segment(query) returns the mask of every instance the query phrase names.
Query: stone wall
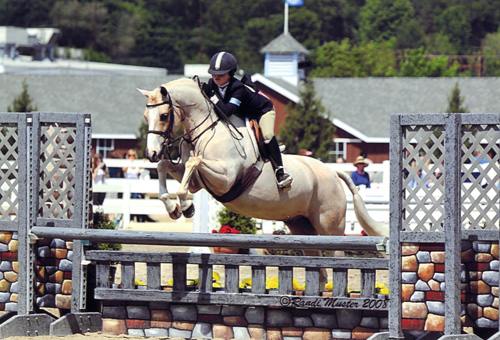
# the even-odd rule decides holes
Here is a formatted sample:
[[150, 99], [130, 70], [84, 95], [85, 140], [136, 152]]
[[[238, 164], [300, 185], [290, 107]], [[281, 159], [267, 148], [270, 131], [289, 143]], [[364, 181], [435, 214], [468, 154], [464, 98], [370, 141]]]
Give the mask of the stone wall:
[[72, 260], [73, 254], [72, 247], [73, 243], [59, 239], [47, 240], [49, 239], [42, 239], [38, 242], [36, 266], [36, 278], [37, 282], [36, 293], [36, 302], [39, 307], [49, 307], [67, 310], [71, 309], [72, 277]]
[[[444, 331], [445, 268], [445, 257], [444, 244], [403, 244], [402, 249], [402, 330]], [[498, 315], [499, 295], [498, 282], [499, 256], [498, 243], [472, 241], [474, 242], [463, 241], [462, 246], [462, 263], [460, 275], [461, 279], [462, 323], [464, 327], [498, 328]]]
[[388, 328], [386, 312], [372, 311], [305, 309], [274, 308], [266, 307], [205, 305], [185, 304], [173, 304], [153, 302], [145, 304], [133, 304], [123, 305], [106, 303], [102, 308], [103, 326], [103, 333], [118, 335], [125, 334], [137, 336], [164, 336], [186, 338], [224, 338], [247, 339], [251, 338], [260, 339], [266, 338], [309, 339], [319, 340], [324, 339], [365, 339], [377, 332]]
[[[36, 302], [39, 307], [53, 307], [68, 311], [71, 307], [71, 298], [72, 284], [71, 280], [72, 266], [72, 242], [67, 242], [59, 239], [49, 240], [41, 239], [38, 244], [36, 266], [35, 265], [36, 276]], [[18, 285], [19, 262], [18, 261], [18, 247], [17, 232], [0, 232], [0, 311], [17, 311]]]
[[17, 232], [0, 232], [0, 311], [17, 311], [18, 285], [17, 279], [19, 271], [18, 252], [17, 254], [18, 245]]

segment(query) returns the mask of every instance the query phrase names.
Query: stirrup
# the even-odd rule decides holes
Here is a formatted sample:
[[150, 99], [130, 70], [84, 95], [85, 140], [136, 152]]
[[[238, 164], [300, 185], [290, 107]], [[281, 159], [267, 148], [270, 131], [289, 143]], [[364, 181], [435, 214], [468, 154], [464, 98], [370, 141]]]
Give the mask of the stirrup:
[[[282, 166], [279, 166], [275, 171], [275, 173], [277, 181], [277, 185], [279, 189], [283, 189], [289, 187], [293, 181], [293, 180], [292, 176], [285, 172]], [[278, 171], [281, 171], [279, 170], [283, 171], [282, 175], [279, 177], [283, 177], [282, 178], [280, 181], [278, 178]]]

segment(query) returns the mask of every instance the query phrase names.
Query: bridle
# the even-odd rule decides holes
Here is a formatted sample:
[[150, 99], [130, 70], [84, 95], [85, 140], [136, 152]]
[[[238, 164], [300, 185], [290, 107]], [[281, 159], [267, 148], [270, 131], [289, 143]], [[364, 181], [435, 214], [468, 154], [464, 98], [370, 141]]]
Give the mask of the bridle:
[[[166, 157], [172, 162], [173, 161], [170, 155], [170, 151], [171, 147], [181, 140], [193, 145], [203, 134], [217, 125], [220, 120], [219, 117], [215, 120], [195, 137], [194, 138], [190, 137], [192, 133], [206, 122], [210, 116], [210, 111], [200, 123], [180, 136], [173, 138], [172, 134], [175, 121], [174, 105], [171, 96], [165, 87], [161, 86], [161, 93], [163, 98], [162, 102], [155, 104], [146, 104], [147, 109], [158, 107], [164, 105], [168, 105], [169, 107], [168, 112], [164, 113], [160, 113], [160, 121], [168, 121], [167, 127], [164, 131], [158, 130], [147, 130], [147, 134], [156, 134], [164, 138], [161, 144], [161, 148], [159, 158]], [[176, 107], [183, 111], [182, 106], [175, 106]], [[181, 146], [179, 143], [179, 150]]]

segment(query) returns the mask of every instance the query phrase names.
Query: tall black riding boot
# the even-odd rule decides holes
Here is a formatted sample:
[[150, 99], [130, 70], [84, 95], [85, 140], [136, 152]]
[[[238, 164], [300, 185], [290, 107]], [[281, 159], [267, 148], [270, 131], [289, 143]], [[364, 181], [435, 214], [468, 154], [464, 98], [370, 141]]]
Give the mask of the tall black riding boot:
[[274, 136], [270, 141], [265, 143], [273, 169], [274, 169], [278, 187], [280, 189], [282, 189], [290, 186], [293, 180], [293, 179], [289, 174], [284, 171], [281, 154], [278, 143]]

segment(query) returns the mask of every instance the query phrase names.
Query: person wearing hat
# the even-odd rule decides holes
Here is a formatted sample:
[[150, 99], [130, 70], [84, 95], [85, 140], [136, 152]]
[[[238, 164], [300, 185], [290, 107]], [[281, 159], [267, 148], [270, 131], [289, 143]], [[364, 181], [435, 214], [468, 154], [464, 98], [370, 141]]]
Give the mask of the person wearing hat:
[[248, 80], [243, 82], [234, 77], [237, 67], [237, 60], [230, 52], [218, 52], [211, 58], [208, 72], [213, 76], [207, 83], [202, 84], [202, 89], [218, 110], [223, 112], [227, 116], [235, 114], [242, 118], [256, 119], [259, 123], [272, 166], [275, 173], [278, 188], [282, 189], [290, 186], [293, 180], [291, 176], [284, 170], [281, 154], [278, 143], [274, 135], [274, 131], [275, 113], [272, 102], [267, 98], [257, 92], [252, 83]]
[[368, 173], [363, 170], [369, 165], [365, 158], [362, 156], [358, 156], [354, 162], [353, 164], [356, 168], [356, 170], [351, 173], [351, 178], [356, 186], [364, 185], [366, 188], [370, 188], [370, 178]]

